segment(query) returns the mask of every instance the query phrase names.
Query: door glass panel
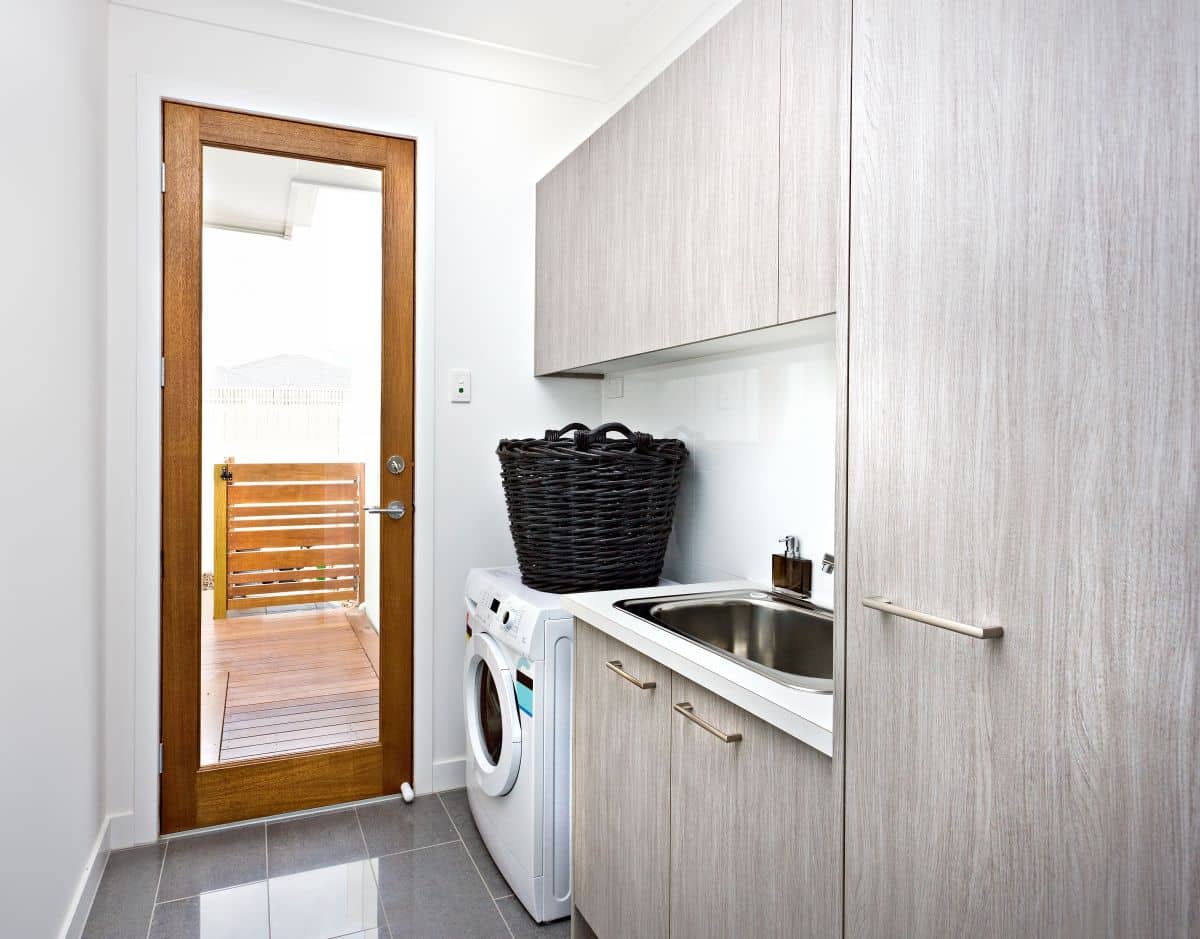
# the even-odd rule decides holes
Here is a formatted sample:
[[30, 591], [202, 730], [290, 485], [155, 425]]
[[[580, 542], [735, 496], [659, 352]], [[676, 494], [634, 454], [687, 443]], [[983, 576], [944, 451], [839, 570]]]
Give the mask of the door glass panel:
[[203, 152], [202, 330], [201, 765], [376, 742], [379, 736], [379, 516], [362, 512], [379, 501], [380, 447], [382, 209], [380, 171], [206, 146]]

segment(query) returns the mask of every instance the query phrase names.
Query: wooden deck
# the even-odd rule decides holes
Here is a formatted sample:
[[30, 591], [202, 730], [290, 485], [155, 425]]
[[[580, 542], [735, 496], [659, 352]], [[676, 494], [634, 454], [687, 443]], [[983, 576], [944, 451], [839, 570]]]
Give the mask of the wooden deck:
[[378, 738], [379, 679], [378, 674], [378, 636], [363, 612], [353, 607], [270, 613], [214, 620], [205, 615], [202, 630], [201, 765], [371, 742]]

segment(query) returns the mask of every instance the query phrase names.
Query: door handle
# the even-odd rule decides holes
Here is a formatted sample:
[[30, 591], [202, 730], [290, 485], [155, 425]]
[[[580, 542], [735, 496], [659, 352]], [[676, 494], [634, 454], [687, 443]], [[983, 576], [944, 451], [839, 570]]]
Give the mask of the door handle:
[[886, 598], [878, 596], [863, 597], [862, 603], [865, 607], [950, 631], [978, 639], [991, 639], [1003, 637], [1004, 632], [1001, 626], [979, 627], [900, 607]]
[[651, 690], [656, 688], [656, 682], [652, 680], [646, 681], [641, 680], [623, 669], [622, 664], [619, 660], [610, 660], [605, 663], [607, 668], [615, 673], [641, 690]]
[[672, 707], [675, 711], [725, 743], [738, 743], [744, 738], [740, 732], [727, 733], [721, 730], [711, 723], [695, 714], [693, 706], [690, 702], [679, 702]]
[[378, 515], [385, 514], [392, 519], [398, 520], [404, 517], [406, 513], [405, 505], [400, 500], [393, 500], [386, 506], [367, 506], [362, 508], [365, 513]]

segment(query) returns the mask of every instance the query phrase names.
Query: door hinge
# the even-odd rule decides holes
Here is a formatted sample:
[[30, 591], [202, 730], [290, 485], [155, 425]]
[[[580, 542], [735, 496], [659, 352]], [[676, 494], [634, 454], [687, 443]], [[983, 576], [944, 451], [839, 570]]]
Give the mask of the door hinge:
[[164, 760], [164, 751], [163, 744], [160, 740], [158, 747], [158, 772], [161, 776], [163, 772]]
[[166, 169], [165, 162], [160, 162], [160, 191], [165, 194], [166, 191]]
[[165, 388], [165, 356], [160, 358], [160, 388]]

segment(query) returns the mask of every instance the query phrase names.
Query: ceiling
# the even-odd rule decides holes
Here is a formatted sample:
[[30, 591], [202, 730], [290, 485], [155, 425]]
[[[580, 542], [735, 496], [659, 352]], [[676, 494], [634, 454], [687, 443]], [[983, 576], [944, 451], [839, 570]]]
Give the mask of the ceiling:
[[418, 66], [595, 101], [614, 111], [742, 0], [440, 0], [108, 0], [112, 3]]
[[502, 2], [479, 0], [321, 0], [320, 6], [330, 10], [500, 46], [526, 53], [598, 68], [608, 66], [632, 32], [659, 7], [664, 5], [663, 0], [509, 0]]

